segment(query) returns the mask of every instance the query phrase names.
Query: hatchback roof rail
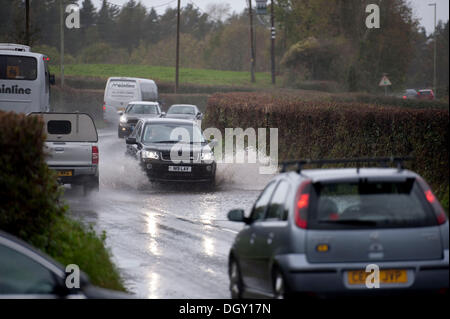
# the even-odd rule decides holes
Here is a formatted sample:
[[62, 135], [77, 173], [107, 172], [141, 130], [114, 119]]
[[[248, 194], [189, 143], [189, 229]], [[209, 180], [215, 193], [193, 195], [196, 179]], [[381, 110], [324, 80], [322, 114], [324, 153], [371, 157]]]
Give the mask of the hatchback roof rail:
[[385, 157], [363, 158], [334, 159], [320, 159], [318, 160], [304, 159], [285, 161], [280, 164], [281, 168], [281, 172], [286, 172], [286, 169], [291, 166], [296, 166], [296, 172], [300, 174], [303, 166], [305, 165], [312, 164], [320, 165], [327, 164], [334, 164], [353, 163], [357, 164], [357, 172], [359, 173], [360, 163], [382, 163], [386, 168], [388, 163], [395, 164], [400, 172], [403, 168], [403, 162], [410, 161], [414, 159], [413, 157], [396, 157], [392, 156], [390, 157]]

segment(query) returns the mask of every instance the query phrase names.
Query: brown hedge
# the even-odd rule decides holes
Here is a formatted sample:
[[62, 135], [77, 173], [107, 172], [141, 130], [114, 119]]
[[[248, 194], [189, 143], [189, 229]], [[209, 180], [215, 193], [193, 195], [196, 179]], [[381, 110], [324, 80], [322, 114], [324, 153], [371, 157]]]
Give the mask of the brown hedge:
[[304, 101], [298, 95], [262, 93], [226, 93], [213, 95], [209, 98], [203, 127], [216, 127], [222, 130], [227, 127], [255, 128], [260, 127], [269, 127], [278, 128], [279, 140], [279, 159], [314, 158], [344, 158], [370, 156], [410, 155], [415, 157], [415, 161], [408, 167], [415, 170], [431, 183], [448, 210], [449, 169], [448, 164], [449, 149], [448, 140], [449, 111], [441, 109], [422, 109], [388, 106], [377, 106], [354, 102], [318, 101]]
[[53, 172], [49, 170], [45, 162], [43, 147], [45, 139], [42, 120], [36, 117], [29, 117], [9, 112], [8, 113], [0, 111], [0, 229], [13, 234], [39, 247], [46, 247], [50, 239], [48, 232], [56, 218], [64, 213], [65, 208], [59, 201], [60, 190]]

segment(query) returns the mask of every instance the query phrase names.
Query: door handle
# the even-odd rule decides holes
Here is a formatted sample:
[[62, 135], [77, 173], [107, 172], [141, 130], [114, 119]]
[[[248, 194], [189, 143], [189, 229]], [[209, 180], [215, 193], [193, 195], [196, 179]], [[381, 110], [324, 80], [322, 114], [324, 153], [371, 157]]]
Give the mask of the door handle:
[[256, 236], [253, 232], [250, 237], [250, 244], [253, 245], [255, 241]]

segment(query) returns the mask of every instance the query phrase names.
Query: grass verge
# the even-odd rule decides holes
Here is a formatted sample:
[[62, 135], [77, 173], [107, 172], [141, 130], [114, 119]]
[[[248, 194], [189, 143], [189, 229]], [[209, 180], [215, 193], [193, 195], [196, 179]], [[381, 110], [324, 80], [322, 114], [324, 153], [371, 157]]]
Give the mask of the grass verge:
[[92, 226], [86, 227], [78, 221], [73, 220], [65, 216], [60, 216], [53, 225], [48, 245], [43, 251], [51, 256], [63, 265], [74, 264], [78, 265], [89, 277], [92, 284], [105, 288], [121, 291], [127, 291], [124, 287], [118, 271], [110, 259], [110, 253], [105, 246], [106, 233], [104, 232], [100, 235], [96, 234]]
[[[68, 76], [97, 77], [105, 79], [112, 76], [136, 77], [149, 78], [162, 82], [174, 82], [175, 76], [175, 67], [139, 65], [97, 64], [70, 64], [64, 66], [64, 73]], [[202, 69], [180, 68], [179, 78], [181, 83], [209, 85], [243, 86], [256, 87], [270, 87], [271, 80], [269, 72], [257, 72], [255, 75], [256, 79], [256, 83], [251, 83], [249, 72], [235, 71], [227, 71], [207, 69]], [[51, 73], [60, 74], [60, 69], [56, 66], [50, 66]]]

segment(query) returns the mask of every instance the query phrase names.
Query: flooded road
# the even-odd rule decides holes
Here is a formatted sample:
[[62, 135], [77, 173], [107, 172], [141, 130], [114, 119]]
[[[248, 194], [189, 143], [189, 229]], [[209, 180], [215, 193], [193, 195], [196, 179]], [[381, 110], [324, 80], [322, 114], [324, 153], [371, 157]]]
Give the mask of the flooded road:
[[218, 164], [217, 183], [215, 189], [208, 189], [200, 185], [171, 185], [151, 184], [133, 159], [125, 156], [125, 143], [123, 139], [118, 139], [116, 130], [112, 129], [99, 130], [100, 168], [100, 192], [84, 198], [81, 189], [67, 188], [64, 196], [70, 207], [71, 214], [87, 224], [92, 223], [98, 232], [106, 231], [106, 243], [129, 291], [142, 298], [229, 298], [227, 268], [227, 261], [229, 250], [236, 234], [244, 224], [229, 222], [226, 217], [227, 213], [232, 208], [243, 208], [248, 213], [253, 203], [271, 176], [259, 174], [257, 164]]

